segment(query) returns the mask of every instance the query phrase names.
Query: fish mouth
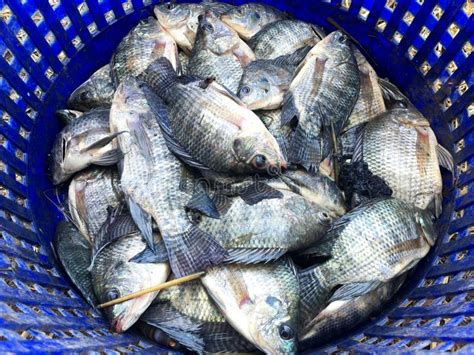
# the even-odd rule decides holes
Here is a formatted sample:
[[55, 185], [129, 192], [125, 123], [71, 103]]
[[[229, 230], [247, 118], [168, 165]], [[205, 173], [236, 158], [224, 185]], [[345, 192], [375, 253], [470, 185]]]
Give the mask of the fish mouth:
[[116, 333], [122, 333], [124, 330], [124, 322], [122, 318], [117, 318], [112, 321], [111, 324], [110, 328], [111, 332]]
[[67, 174], [60, 169], [54, 168], [53, 177], [52, 176], [53, 183], [54, 185], [58, 185], [66, 181], [71, 175], [69, 174]]

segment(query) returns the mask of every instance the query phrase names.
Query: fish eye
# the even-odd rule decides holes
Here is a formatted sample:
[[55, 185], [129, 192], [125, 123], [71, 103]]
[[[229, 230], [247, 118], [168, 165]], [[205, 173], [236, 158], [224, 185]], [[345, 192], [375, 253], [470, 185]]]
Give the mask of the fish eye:
[[80, 99], [84, 101], [91, 99], [92, 96], [90, 92], [89, 91], [85, 91], [80, 94]]
[[110, 289], [106, 292], [105, 297], [106, 302], [114, 300], [120, 297], [120, 293], [117, 289], [113, 288], [111, 289]]
[[206, 23], [202, 25], [202, 29], [208, 32], [212, 32], [211, 33], [214, 31], [214, 27], [210, 24], [208, 23]]
[[255, 19], [260, 20], [261, 18], [260, 14], [258, 12], [254, 12], [254, 15]]
[[240, 91], [241, 94], [243, 95], [247, 95], [249, 94], [251, 90], [250, 87], [246, 86], [243, 86]]
[[287, 324], [283, 323], [285, 324], [280, 325], [279, 330], [279, 334], [281, 339], [286, 340], [290, 340], [294, 338], [295, 334], [294, 330]]
[[258, 154], [253, 158], [252, 164], [255, 168], [260, 169], [261, 169], [265, 168], [267, 161], [266, 157], [264, 155]]
[[244, 10], [241, 8], [240, 7], [237, 11], [238, 14], [240, 15], [244, 15]]
[[326, 212], [322, 211], [324, 212], [320, 212], [319, 215], [321, 218], [322, 219], [327, 221], [331, 220], [331, 216]]
[[347, 38], [344, 34], [340, 33], [339, 33], [337, 37], [337, 41], [342, 44], [344, 44], [347, 40]]

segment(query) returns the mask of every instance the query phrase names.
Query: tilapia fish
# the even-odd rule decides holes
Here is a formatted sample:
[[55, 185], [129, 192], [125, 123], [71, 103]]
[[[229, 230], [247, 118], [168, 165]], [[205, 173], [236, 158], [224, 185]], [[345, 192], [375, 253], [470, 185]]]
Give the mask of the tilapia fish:
[[315, 26], [301, 21], [293, 20], [281, 20], [269, 24], [253, 36], [249, 41], [249, 45], [258, 59], [274, 59], [281, 56], [292, 54], [298, 49], [307, 46], [313, 46], [321, 40], [324, 36], [323, 32]]
[[150, 63], [159, 58], [164, 57], [168, 59], [172, 65], [174, 70], [180, 71], [180, 66], [178, 54], [178, 48], [172, 36], [164, 30], [158, 21], [151, 17], [143, 20], [125, 36], [118, 46], [111, 60], [111, 66], [112, 78], [116, 87], [125, 77], [130, 76], [136, 77], [146, 69]]
[[68, 204], [71, 217], [75, 224], [83, 235], [92, 243], [95, 237], [106, 220], [108, 215], [107, 208], [117, 208], [123, 200], [123, 195], [120, 188], [119, 178], [115, 168], [92, 167], [75, 175], [69, 185], [68, 194]]
[[238, 94], [239, 98], [246, 104], [249, 109], [255, 110], [259, 109], [268, 110], [280, 108], [282, 105], [285, 92], [288, 90], [294, 73], [297, 67], [312, 47], [306, 46], [289, 55], [279, 57], [275, 59], [267, 60], [256, 60], [245, 66], [239, 85]]
[[177, 44], [186, 54], [190, 54], [194, 45], [199, 22], [198, 18], [206, 11], [211, 11], [219, 16], [226, 12], [231, 10], [234, 6], [224, 3], [204, 2], [199, 4], [193, 3], [181, 3], [177, 4], [173, 2], [168, 2], [154, 7], [154, 13], [159, 22], [175, 40]]
[[229, 323], [233, 327], [245, 338], [262, 351], [268, 354], [297, 354], [297, 344], [299, 291], [298, 280], [294, 266], [290, 259], [284, 258], [272, 263], [255, 265], [236, 265], [220, 266], [210, 269], [201, 280], [208, 293]]
[[[115, 235], [115, 240], [109, 241], [105, 239], [106, 244], [96, 247], [98, 254], [94, 256], [91, 272], [95, 294], [100, 302], [104, 303], [129, 294], [155, 285], [166, 281], [170, 272], [169, 264], [165, 262], [136, 262], [131, 260], [145, 250], [146, 245], [140, 232], [123, 236]], [[105, 308], [105, 313], [111, 324], [111, 331], [119, 333], [124, 332], [134, 324], [148, 307], [156, 296], [158, 292], [152, 292], [125, 302]], [[153, 236], [159, 240], [159, 235]], [[109, 232], [114, 235], [113, 231]]]
[[344, 196], [343, 194], [334, 181], [333, 181], [326, 176], [319, 174], [312, 174], [302, 170], [288, 170], [280, 177], [292, 191], [300, 195], [306, 199], [328, 210], [332, 217], [339, 217], [345, 214], [346, 210]]
[[378, 77], [375, 71], [361, 52], [357, 48], [353, 47], [353, 52], [359, 69], [360, 81], [360, 86], [358, 98], [344, 128], [344, 132], [356, 126], [369, 121], [376, 117], [378, 115], [386, 111], [382, 90], [379, 84]]
[[397, 108], [384, 113], [366, 125], [362, 132], [354, 152], [353, 161], [363, 161], [367, 163], [371, 172], [383, 179], [393, 191], [393, 196], [410, 203], [422, 209], [430, 208], [436, 216], [440, 215], [442, 208], [442, 179], [439, 164], [453, 171], [452, 157], [448, 151], [437, 143], [437, 139], [429, 125], [428, 121], [414, 108]]
[[225, 13], [221, 16], [221, 20], [227, 25], [237, 32], [244, 40], [248, 40], [252, 37], [267, 25], [279, 20], [287, 19], [288, 15], [271, 6], [257, 3], [247, 3], [233, 9]]
[[54, 184], [58, 184], [63, 182], [70, 178], [74, 173], [83, 169], [93, 164], [106, 166], [116, 164], [122, 157], [120, 151], [114, 148], [111, 144], [116, 135], [110, 133], [109, 122], [109, 109], [97, 109], [88, 112], [73, 121], [61, 130], [57, 136], [51, 153], [52, 165], [51, 169], [53, 174], [52, 179]]
[[110, 69], [111, 71], [110, 65], [108, 64], [98, 70], [87, 80], [73, 91], [68, 100], [67, 105], [70, 109], [81, 111], [86, 111], [100, 107], [110, 107], [115, 89], [113, 84]]
[[210, 77], [214, 77], [217, 82], [228, 88], [231, 92], [236, 93], [238, 88], [239, 82], [243, 72], [243, 67], [255, 59], [255, 56], [250, 48], [239, 37], [234, 31], [221, 22], [217, 16], [209, 11], [204, 13], [200, 20], [194, 47], [191, 53], [188, 65], [188, 73], [205, 78]]
[[297, 70], [288, 91], [285, 96], [282, 111], [282, 124], [290, 124], [296, 118], [297, 126], [290, 144], [289, 157], [290, 162], [301, 165], [308, 170], [318, 170], [320, 162], [328, 156], [336, 144], [335, 140], [342, 129], [357, 100], [360, 84], [358, 68], [348, 38], [340, 32], [333, 32], [313, 47]]
[[181, 71], [182, 75], [186, 75], [188, 74], [189, 56], [184, 53], [183, 51], [179, 51], [178, 55], [181, 66]]
[[266, 172], [276, 174], [287, 165], [276, 140], [268, 131], [258, 117], [223, 87], [215, 82], [184, 77], [178, 78], [171, 68], [166, 60], [160, 59], [150, 66], [143, 77], [168, 105], [169, 113], [169, 130], [172, 137], [182, 147], [181, 152], [173, 151], [189, 164], [196, 167], [213, 170], [222, 173], [237, 173]]
[[[329, 260], [300, 274], [301, 298], [300, 314], [303, 318], [302, 324], [306, 325], [309, 320], [315, 317], [324, 306], [330, 292], [338, 285], [358, 284], [346, 291], [352, 298], [356, 294], [362, 295], [378, 287], [381, 283], [389, 281], [414, 267], [428, 252], [435, 242], [437, 234], [429, 214], [400, 200], [390, 198], [373, 200], [359, 206], [335, 222], [332, 228], [323, 240], [318, 244], [304, 251], [303, 254], [308, 255], [328, 257]], [[341, 290], [338, 295], [342, 298], [344, 295]]]
[[91, 245], [80, 233], [73, 224], [65, 221], [60, 221], [57, 227], [54, 241], [54, 245], [56, 253], [67, 274], [89, 304], [94, 307], [98, 304], [97, 300], [94, 293], [91, 274], [88, 270], [91, 258]]
[[150, 308], [142, 315], [141, 320], [154, 327], [161, 330], [190, 350], [200, 353], [237, 352], [245, 352], [255, 350], [254, 346], [247, 341], [229, 325], [219, 310], [210, 298], [201, 283], [197, 281], [175, 286], [164, 290], [160, 293]]
[[317, 204], [312, 202], [297, 194], [287, 190], [278, 190], [282, 193], [282, 198], [266, 199], [254, 205], [248, 205], [241, 197], [226, 197], [218, 194], [214, 195], [215, 202], [220, 210], [220, 218], [216, 219], [201, 215], [195, 223], [203, 230], [213, 235], [228, 252], [225, 262], [244, 263], [256, 263], [277, 259], [289, 251], [299, 250], [316, 242], [323, 237], [329, 228], [334, 218], [332, 212]]
[[[337, 295], [332, 297], [328, 302], [327, 306], [317, 315], [305, 329], [300, 332], [299, 339], [301, 348], [306, 348], [317, 346], [343, 335], [345, 333], [367, 319], [373, 314], [381, 310], [383, 307], [397, 291], [405, 279], [405, 274], [391, 281], [383, 283], [372, 291], [361, 295], [339, 299]], [[342, 287], [342, 290], [356, 286], [356, 284], [351, 284]]]
[[158, 120], [168, 120], [166, 108], [158, 97], [145, 85], [132, 78], [127, 78], [117, 89], [111, 110], [110, 123], [113, 132], [127, 132], [119, 136], [118, 143], [124, 157], [120, 167], [121, 175], [121, 186], [129, 206], [133, 218], [147, 240], [149, 247], [153, 250], [154, 246], [151, 234], [151, 218], [156, 222], [168, 251], [171, 268], [177, 276], [183, 276], [190, 273], [203, 270], [211, 265], [219, 263], [225, 257], [225, 250], [209, 235], [192, 224], [187, 216], [185, 207], [191, 196], [180, 190], [180, 180], [185, 168], [168, 148], [159, 125]]
[[291, 127], [287, 125], [281, 127], [281, 109], [277, 109], [273, 110], [265, 110], [255, 111], [270, 133], [271, 133], [278, 143], [283, 156], [287, 161], [288, 155], [289, 144], [291, 139], [292, 131]]

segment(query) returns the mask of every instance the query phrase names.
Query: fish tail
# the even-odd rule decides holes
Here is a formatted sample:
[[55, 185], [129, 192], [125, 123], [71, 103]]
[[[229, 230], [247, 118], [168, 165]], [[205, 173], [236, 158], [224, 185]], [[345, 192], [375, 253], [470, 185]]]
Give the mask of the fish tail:
[[191, 225], [182, 233], [171, 237], [163, 238], [167, 249], [171, 268], [177, 277], [182, 277], [189, 274], [205, 270], [210, 267], [221, 263], [227, 255], [226, 250], [209, 234], [194, 225]]
[[295, 119], [299, 119], [299, 112], [294, 101], [294, 99], [291, 93], [287, 92], [285, 95], [282, 108], [281, 116], [280, 118], [281, 122], [281, 126], [284, 126], [290, 124]]
[[296, 164], [302, 165], [307, 171], [317, 171], [317, 170], [322, 159], [322, 153], [319, 138], [311, 132], [307, 132], [301, 125], [298, 125], [291, 141], [288, 156], [290, 162]]
[[331, 290], [327, 285], [319, 267], [315, 267], [303, 271], [299, 273], [298, 277], [300, 289], [300, 312], [302, 317], [303, 325], [315, 317], [323, 308], [328, 298]]

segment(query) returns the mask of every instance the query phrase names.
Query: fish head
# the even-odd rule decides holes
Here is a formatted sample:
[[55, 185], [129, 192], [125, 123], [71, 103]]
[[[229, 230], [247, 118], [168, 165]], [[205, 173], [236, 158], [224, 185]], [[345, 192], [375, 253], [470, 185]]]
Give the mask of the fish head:
[[227, 25], [237, 32], [245, 39], [249, 39], [263, 28], [265, 24], [262, 20], [262, 16], [258, 10], [246, 4], [235, 8], [225, 13], [221, 16], [221, 20]]
[[[94, 283], [99, 301], [104, 303], [144, 289], [165, 281], [169, 273], [169, 268], [168, 264], [145, 264], [130, 262], [120, 262], [108, 269], [103, 276], [103, 283]], [[118, 304], [105, 308], [105, 312], [110, 322], [112, 332], [120, 333], [125, 331], [131, 327], [147, 309], [157, 294], [152, 292]]]
[[290, 309], [289, 302], [281, 298], [270, 295], [255, 300], [252, 309], [251, 317], [249, 317], [249, 333], [255, 345], [261, 350], [268, 354], [296, 354], [297, 350], [297, 327], [290, 317]]
[[252, 110], [263, 109], [270, 110], [278, 108], [282, 105], [285, 92], [288, 90], [291, 78], [288, 72], [284, 70], [260, 70], [251, 70], [245, 74], [241, 81], [238, 93], [239, 98], [246, 104], [248, 108]]
[[418, 224], [422, 232], [425, 239], [430, 246], [434, 245], [437, 239], [438, 234], [434, 223], [435, 217], [427, 210], [416, 209], [418, 210], [415, 213], [415, 217]]
[[100, 88], [98, 83], [89, 79], [88, 81], [87, 81], [76, 89], [73, 92], [69, 97], [67, 105], [72, 108], [79, 110], [86, 111], [92, 107], [96, 107], [98, 102], [100, 102]]
[[80, 150], [79, 146], [81, 142], [81, 136], [76, 137], [72, 137], [69, 131], [65, 128], [57, 137], [54, 144], [51, 157], [52, 159], [51, 164], [53, 184], [59, 184], [65, 181], [75, 172], [80, 170], [89, 164], [89, 159], [86, 155], [80, 154], [79, 150]]
[[355, 66], [357, 66], [357, 64], [352, 51], [350, 40], [346, 35], [339, 31], [334, 31], [324, 38], [314, 46], [308, 54], [309, 57], [316, 56], [323, 60], [329, 60], [333, 66], [337, 67], [339, 65], [347, 63], [349, 58], [352, 57], [352, 61]]
[[168, 2], [154, 7], [154, 13], [159, 22], [164, 28], [169, 29], [176, 29], [184, 26], [185, 28], [187, 22], [191, 19], [193, 13], [192, 8], [189, 4], [176, 4], [172, 2]]
[[265, 127], [259, 120], [263, 128], [258, 130], [253, 130], [249, 132], [242, 131], [233, 142], [233, 152], [237, 159], [240, 165], [244, 166], [243, 170], [250, 171], [265, 172], [270, 175], [279, 175], [283, 169], [286, 169], [287, 163], [276, 140]]
[[204, 43], [205, 48], [217, 55], [221, 55], [226, 53], [236, 46], [240, 39], [236, 33], [222, 22], [212, 11], [206, 11], [204, 14], [199, 16], [199, 21], [198, 36], [202, 38]]

